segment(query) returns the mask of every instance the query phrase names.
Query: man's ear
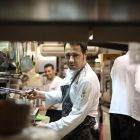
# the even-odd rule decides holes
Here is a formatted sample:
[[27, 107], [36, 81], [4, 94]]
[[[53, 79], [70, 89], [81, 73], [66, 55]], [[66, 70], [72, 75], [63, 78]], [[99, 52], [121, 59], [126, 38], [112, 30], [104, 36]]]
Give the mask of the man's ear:
[[88, 51], [86, 50], [85, 55], [87, 58], [88, 52]]

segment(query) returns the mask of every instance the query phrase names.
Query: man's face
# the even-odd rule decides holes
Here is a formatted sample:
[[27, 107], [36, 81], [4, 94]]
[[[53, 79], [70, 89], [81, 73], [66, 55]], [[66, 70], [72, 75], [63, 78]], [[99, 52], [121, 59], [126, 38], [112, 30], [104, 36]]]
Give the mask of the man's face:
[[71, 70], [77, 70], [81, 68], [82, 68], [82, 65], [83, 67], [86, 61], [86, 58], [88, 53], [86, 50], [85, 54], [82, 53], [82, 49], [81, 49], [80, 45], [76, 46], [71, 46], [68, 42], [65, 47], [65, 56], [66, 62], [68, 66]]
[[44, 68], [45, 73], [46, 77], [50, 80], [53, 80], [55, 76], [55, 71], [56, 70], [52, 69], [51, 65], [50, 67]]

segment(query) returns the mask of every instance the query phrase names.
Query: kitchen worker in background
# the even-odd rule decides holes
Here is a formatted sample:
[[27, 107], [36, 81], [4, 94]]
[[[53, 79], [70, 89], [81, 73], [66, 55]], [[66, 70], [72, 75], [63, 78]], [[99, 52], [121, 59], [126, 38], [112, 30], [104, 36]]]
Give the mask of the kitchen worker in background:
[[110, 116], [111, 136], [111, 140], [139, 140], [140, 130], [140, 67], [139, 65], [135, 65], [129, 64], [129, 52], [123, 56], [119, 57], [116, 59], [112, 68], [111, 74], [112, 80], [112, 90], [113, 88], [112, 97], [110, 111]]
[[44, 90], [48, 92], [54, 90], [55, 90], [61, 85], [62, 81], [63, 80], [59, 77], [55, 75], [55, 70], [53, 65], [51, 64], [46, 64], [44, 67], [45, 76], [47, 77], [47, 82], [45, 83]]
[[[36, 91], [35, 89], [33, 92], [34, 93], [29, 96], [32, 98], [45, 98], [45, 105], [46, 107], [54, 105], [54, 104], [62, 102], [62, 118], [58, 121], [47, 124], [40, 123], [38, 126], [41, 127], [46, 127], [57, 131], [58, 133], [58, 139], [67, 140], [99, 140], [98, 123], [97, 119], [98, 113], [98, 107], [100, 91], [100, 85], [97, 76], [86, 61], [86, 58], [88, 54], [87, 47], [88, 46], [84, 43], [80, 42], [81, 43], [65, 43], [64, 46], [65, 59], [68, 66], [68, 69], [65, 77], [63, 80], [62, 84], [56, 91], [50, 92]], [[32, 93], [31, 91], [27, 91], [27, 95], [28, 94]]]
[[[62, 83], [62, 79], [59, 77], [55, 75], [55, 70], [53, 65], [51, 64], [46, 64], [44, 67], [45, 76], [47, 77], [47, 80], [44, 87], [44, 91], [48, 92], [56, 90]], [[40, 105], [40, 108], [38, 109], [42, 110], [47, 109], [46, 117], [47, 116], [51, 117], [50, 118], [50, 122], [53, 122], [59, 120], [61, 118], [62, 110], [62, 103], [57, 103], [59, 104], [56, 104], [50, 107], [44, 108], [44, 105]]]

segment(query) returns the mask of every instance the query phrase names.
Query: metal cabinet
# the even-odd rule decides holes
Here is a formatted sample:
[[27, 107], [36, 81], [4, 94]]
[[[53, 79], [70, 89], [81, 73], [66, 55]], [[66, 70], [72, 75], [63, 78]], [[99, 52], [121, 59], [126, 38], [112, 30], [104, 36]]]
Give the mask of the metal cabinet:
[[103, 100], [109, 103], [111, 102], [112, 90], [112, 81], [110, 75], [113, 64], [113, 61], [109, 60], [107, 61], [105, 61], [105, 62], [101, 64], [101, 90], [103, 98]]

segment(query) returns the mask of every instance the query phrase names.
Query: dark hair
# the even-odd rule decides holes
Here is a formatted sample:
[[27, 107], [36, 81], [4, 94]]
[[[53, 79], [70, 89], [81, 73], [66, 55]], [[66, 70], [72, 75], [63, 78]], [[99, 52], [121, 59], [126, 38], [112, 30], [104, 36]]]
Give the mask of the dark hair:
[[87, 46], [86, 43], [82, 42], [65, 42], [64, 45], [64, 52], [65, 50], [66, 44], [68, 43], [72, 46], [80, 46], [82, 50], [83, 55], [87, 50]]
[[50, 64], [46, 64], [44, 67], [44, 68], [51, 67], [52, 67], [53, 70], [54, 68], [54, 66], [53, 65], [49, 63]]

